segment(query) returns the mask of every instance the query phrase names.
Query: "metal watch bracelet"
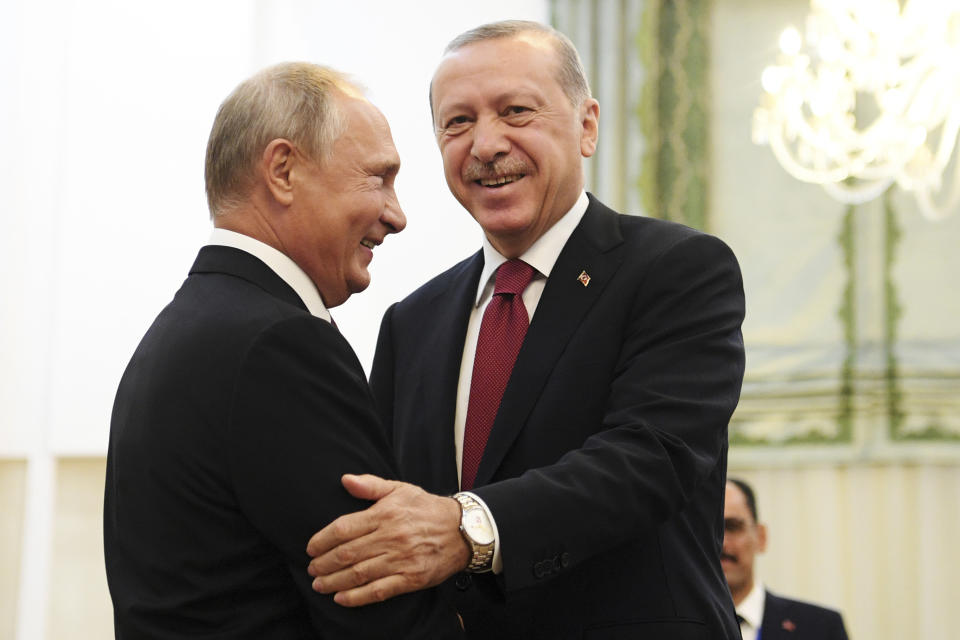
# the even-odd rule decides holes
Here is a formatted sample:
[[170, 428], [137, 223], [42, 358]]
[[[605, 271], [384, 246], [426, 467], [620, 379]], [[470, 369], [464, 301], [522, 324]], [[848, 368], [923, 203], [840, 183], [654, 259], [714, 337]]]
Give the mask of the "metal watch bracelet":
[[469, 495], [462, 493], [457, 493], [452, 496], [461, 505], [461, 517], [460, 532], [471, 551], [471, 557], [466, 570], [473, 573], [489, 572], [492, 568], [492, 563], [495, 546], [495, 541], [488, 544], [482, 544], [472, 539], [465, 529], [463, 522], [464, 515], [469, 511], [476, 509], [484, 511], [482, 505]]

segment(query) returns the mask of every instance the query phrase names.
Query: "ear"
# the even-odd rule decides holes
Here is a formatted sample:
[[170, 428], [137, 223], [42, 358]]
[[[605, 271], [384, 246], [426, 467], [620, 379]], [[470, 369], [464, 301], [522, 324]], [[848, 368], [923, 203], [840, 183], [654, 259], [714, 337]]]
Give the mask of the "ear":
[[767, 541], [767, 530], [764, 524], [761, 523], [757, 525], [758, 545], [758, 552], [765, 552]]
[[595, 153], [598, 139], [598, 127], [599, 105], [598, 101], [593, 98], [587, 98], [581, 106], [580, 115], [580, 119], [582, 127], [580, 144], [581, 150], [582, 157], [590, 157]]
[[261, 160], [261, 173], [264, 179], [267, 189], [276, 201], [282, 205], [289, 206], [293, 201], [293, 184], [291, 178], [291, 173], [294, 165], [298, 160], [293, 144], [285, 139], [274, 139], [265, 147]]

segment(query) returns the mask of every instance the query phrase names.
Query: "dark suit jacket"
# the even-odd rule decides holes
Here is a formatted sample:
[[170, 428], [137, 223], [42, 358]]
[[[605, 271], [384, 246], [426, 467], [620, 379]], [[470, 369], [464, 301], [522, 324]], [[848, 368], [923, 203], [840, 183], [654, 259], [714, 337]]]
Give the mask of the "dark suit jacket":
[[841, 616], [839, 612], [804, 602], [783, 598], [766, 591], [763, 619], [761, 623], [761, 640], [847, 640], [847, 636]]
[[[493, 512], [502, 544], [503, 573], [453, 577], [444, 590], [463, 615], [470, 638], [739, 638], [739, 631], [720, 563], [728, 420], [738, 400], [744, 364], [740, 327], [745, 309], [739, 265], [728, 248], [717, 239], [676, 224], [614, 213], [591, 197], [587, 212], [563, 249], [545, 287], [507, 387], [479, 469], [475, 489]], [[458, 490], [453, 428], [460, 361], [483, 258], [481, 252], [440, 275], [388, 310], [383, 320], [370, 382], [405, 478], [441, 495]], [[583, 270], [591, 277], [587, 287], [577, 279]]]
[[408, 628], [428, 638], [458, 635], [455, 614], [430, 591], [360, 610], [343, 608], [311, 590], [305, 546], [311, 535], [339, 515], [368, 506], [351, 498], [339, 484], [344, 472], [370, 472], [396, 478], [395, 463], [377, 419], [363, 371], [348, 343], [328, 322], [310, 315], [295, 292], [259, 259], [232, 247], [204, 246], [183, 286], [145, 334], [120, 383], [112, 416], [105, 495], [104, 536], [107, 577], [114, 605], [116, 638], [388, 638], [403, 637]]

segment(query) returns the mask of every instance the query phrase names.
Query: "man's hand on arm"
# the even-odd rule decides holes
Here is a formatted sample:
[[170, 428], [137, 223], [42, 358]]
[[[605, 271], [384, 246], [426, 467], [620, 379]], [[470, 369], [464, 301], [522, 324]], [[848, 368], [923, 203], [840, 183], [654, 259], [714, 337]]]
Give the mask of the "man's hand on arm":
[[340, 605], [354, 607], [382, 601], [398, 595], [434, 586], [468, 566], [470, 551], [459, 530], [461, 509], [456, 500], [427, 493], [416, 486], [371, 475], [347, 475], [342, 477], [342, 484], [352, 496], [377, 502], [366, 510], [342, 516], [314, 535], [308, 543], [307, 552], [312, 558], [307, 572], [314, 577], [313, 588], [322, 593], [336, 593], [335, 600]]

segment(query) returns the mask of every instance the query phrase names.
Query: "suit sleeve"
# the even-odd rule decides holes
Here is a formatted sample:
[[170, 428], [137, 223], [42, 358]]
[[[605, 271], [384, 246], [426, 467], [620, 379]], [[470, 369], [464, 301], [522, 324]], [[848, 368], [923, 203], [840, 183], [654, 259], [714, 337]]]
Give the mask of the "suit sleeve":
[[833, 640], [848, 640], [848, 636], [845, 627], [842, 616], [839, 612], [831, 611], [833, 621], [832, 626], [832, 631], [829, 637]]
[[745, 361], [740, 327], [745, 312], [742, 282], [736, 259], [724, 243], [710, 236], [695, 233], [678, 240], [644, 269], [630, 274], [631, 260], [626, 261], [617, 277], [633, 279], [630, 287], [616, 289], [627, 317], [608, 395], [602, 414], [602, 423], [583, 429], [593, 434], [550, 466], [529, 470], [522, 475], [473, 489], [484, 499], [496, 519], [502, 545], [505, 584], [508, 591], [540, 583], [531, 568], [552, 555], [570, 567], [660, 526], [689, 506], [701, 483], [726, 462], [727, 424], [738, 400]]
[[396, 478], [395, 464], [376, 416], [363, 372], [352, 350], [339, 333], [324, 321], [309, 317], [296, 317], [273, 326], [259, 337], [247, 354], [236, 383], [228, 433], [232, 476], [240, 508], [280, 555], [310, 614], [315, 630], [325, 638], [458, 638], [460, 633], [454, 612], [441, 603], [435, 590], [413, 593], [356, 610], [335, 605], [331, 596], [312, 592], [305, 547], [311, 535], [340, 515], [362, 509], [369, 505], [350, 497], [339, 482], [343, 473], [372, 473], [387, 478]]

